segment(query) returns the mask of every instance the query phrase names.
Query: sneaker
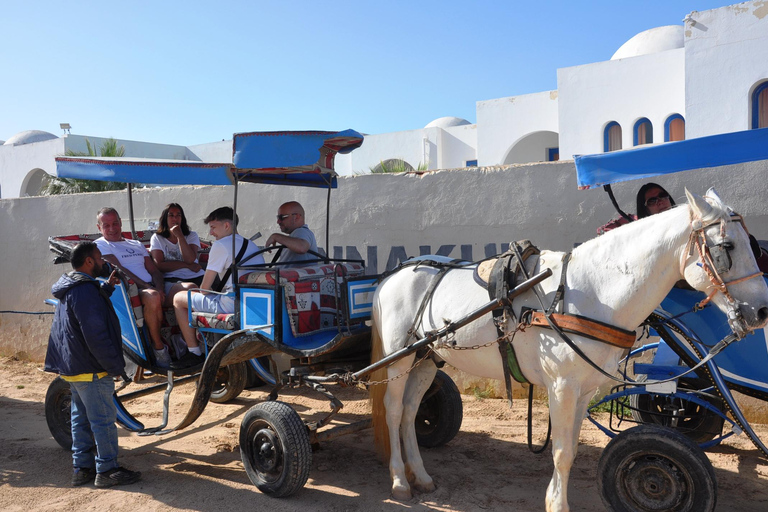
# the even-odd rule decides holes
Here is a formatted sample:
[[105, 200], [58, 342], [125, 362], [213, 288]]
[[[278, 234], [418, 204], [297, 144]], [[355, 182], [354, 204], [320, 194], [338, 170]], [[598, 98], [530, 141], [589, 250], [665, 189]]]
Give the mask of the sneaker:
[[202, 355], [196, 355], [190, 352], [189, 352], [179, 359], [170, 363], [170, 368], [175, 370], [184, 369], [203, 364], [205, 360], [205, 356], [201, 354]]
[[126, 485], [134, 483], [140, 480], [141, 476], [141, 473], [137, 471], [132, 471], [122, 467], [117, 467], [106, 472], [97, 474], [95, 480], [95, 486], [98, 488], [106, 488], [118, 485]]
[[96, 476], [95, 468], [84, 468], [74, 467], [73, 472], [71, 486], [81, 486], [90, 482], [93, 481]]
[[163, 368], [169, 368], [171, 361], [168, 349], [165, 347], [161, 350], [154, 349], [154, 353], [156, 362], [156, 366]]

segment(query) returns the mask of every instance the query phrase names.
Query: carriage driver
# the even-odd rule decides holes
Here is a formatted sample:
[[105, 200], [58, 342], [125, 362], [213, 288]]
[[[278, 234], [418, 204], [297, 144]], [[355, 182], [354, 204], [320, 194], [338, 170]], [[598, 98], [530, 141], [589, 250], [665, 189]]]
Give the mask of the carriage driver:
[[170, 358], [167, 347], [163, 344], [160, 330], [162, 319], [162, 304], [165, 298], [163, 275], [156, 266], [150, 254], [139, 240], [128, 240], [122, 237], [122, 224], [119, 214], [114, 208], [104, 207], [97, 213], [97, 227], [103, 236], [95, 241], [104, 260], [119, 268], [134, 281], [139, 289], [139, 293], [143, 308], [145, 322], [148, 328], [153, 346], [157, 366], [169, 368]]
[[278, 259], [277, 263], [285, 263], [289, 266], [300, 266], [304, 261], [313, 260], [318, 258], [307, 251], [318, 252], [314, 234], [308, 227], [304, 219], [305, 212], [300, 203], [292, 201], [283, 204], [278, 208], [277, 221], [281, 231], [286, 234], [274, 233], [268, 238], [265, 245], [269, 247], [278, 244], [285, 246]]

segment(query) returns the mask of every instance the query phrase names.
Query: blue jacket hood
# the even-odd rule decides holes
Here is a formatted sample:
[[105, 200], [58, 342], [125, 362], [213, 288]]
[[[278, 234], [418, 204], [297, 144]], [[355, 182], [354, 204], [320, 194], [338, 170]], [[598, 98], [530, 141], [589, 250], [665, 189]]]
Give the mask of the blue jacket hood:
[[69, 290], [73, 287], [85, 283], [92, 283], [98, 286], [99, 282], [87, 275], [77, 271], [73, 271], [62, 275], [56, 283], [52, 287], [51, 291], [54, 297], [61, 300], [67, 292]]

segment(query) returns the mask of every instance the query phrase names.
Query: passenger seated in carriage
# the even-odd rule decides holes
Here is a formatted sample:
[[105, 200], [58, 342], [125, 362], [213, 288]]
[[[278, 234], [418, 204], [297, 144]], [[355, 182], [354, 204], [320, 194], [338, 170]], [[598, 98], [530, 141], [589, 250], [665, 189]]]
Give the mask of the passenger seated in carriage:
[[204, 272], [198, 261], [198, 255], [200, 248], [200, 241], [197, 233], [189, 229], [186, 217], [181, 206], [176, 203], [169, 203], [162, 212], [159, 221], [159, 227], [156, 233], [152, 235], [150, 243], [150, 252], [157, 268], [164, 274], [165, 290], [166, 295], [163, 307], [171, 307], [176, 293], [201, 286]]
[[[230, 268], [233, 259], [232, 248], [232, 236], [235, 236], [236, 263], [246, 260], [249, 265], [263, 264], [265, 259], [260, 255], [248, 257], [259, 251], [259, 247], [251, 241], [235, 233], [238, 220], [231, 207], [221, 207], [210, 213], [204, 221], [209, 227], [209, 233], [215, 240], [210, 250], [208, 262], [200, 290], [191, 292], [189, 300], [187, 293], [177, 293], [173, 300], [176, 318], [189, 352], [179, 360], [171, 363], [171, 368], [178, 369], [197, 365], [204, 362], [204, 355], [195, 334], [195, 329], [189, 325], [188, 314], [190, 306], [193, 311], [217, 314], [234, 314], [234, 290]], [[214, 290], [214, 281], [218, 277], [221, 282], [219, 290]]]
[[119, 214], [114, 208], [104, 207], [97, 213], [97, 227], [102, 237], [95, 240], [104, 260], [117, 267], [126, 275], [133, 280], [138, 288], [144, 314], [144, 321], [149, 331], [158, 367], [169, 367], [170, 357], [167, 348], [163, 343], [160, 329], [162, 321], [162, 307], [165, 297], [164, 281], [162, 272], [157, 268], [148, 251], [140, 241], [125, 239], [122, 235], [122, 224]]
[[[629, 214], [630, 219], [635, 220], [668, 210], [675, 205], [675, 201], [671, 196], [664, 188], [657, 184], [650, 182], [640, 188], [636, 196], [636, 207], [637, 215]], [[607, 232], [630, 222], [625, 217], [621, 216], [599, 227], [597, 230], [598, 236]]]
[[315, 260], [317, 257], [310, 253], [318, 251], [314, 234], [305, 222], [305, 213], [301, 204], [294, 201], [282, 204], [278, 209], [277, 222], [283, 234], [275, 233], [268, 238], [265, 245], [269, 247], [278, 244], [285, 246], [281, 251], [277, 261], [285, 266], [300, 266], [307, 261]]

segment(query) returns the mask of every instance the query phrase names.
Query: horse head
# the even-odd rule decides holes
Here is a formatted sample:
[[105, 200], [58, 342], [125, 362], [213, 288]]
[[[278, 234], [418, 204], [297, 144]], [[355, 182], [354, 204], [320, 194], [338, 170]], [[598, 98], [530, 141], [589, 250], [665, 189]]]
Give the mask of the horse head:
[[730, 326], [739, 339], [768, 323], [768, 289], [756, 262], [742, 217], [725, 205], [712, 187], [703, 198], [686, 190], [690, 211], [691, 233], [686, 249], [681, 256], [682, 273], [687, 282], [695, 289], [709, 294], [703, 303], [712, 301], [727, 315]]

